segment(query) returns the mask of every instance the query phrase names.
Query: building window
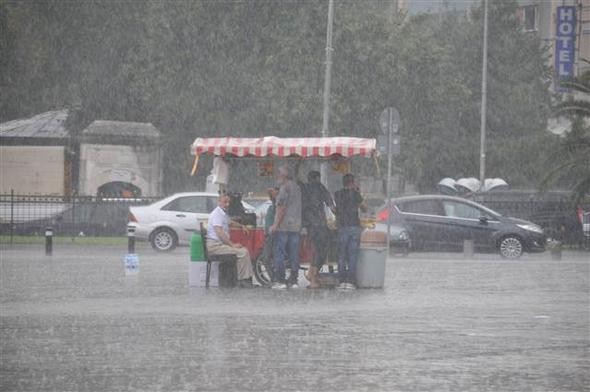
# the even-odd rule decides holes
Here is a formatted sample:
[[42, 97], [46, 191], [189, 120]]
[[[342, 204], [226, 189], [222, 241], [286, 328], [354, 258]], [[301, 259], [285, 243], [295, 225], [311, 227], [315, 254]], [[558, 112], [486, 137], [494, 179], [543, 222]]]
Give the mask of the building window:
[[518, 16], [520, 20], [523, 27], [524, 31], [538, 31], [538, 9], [536, 5], [532, 5], [530, 6], [526, 6], [519, 8], [518, 12]]

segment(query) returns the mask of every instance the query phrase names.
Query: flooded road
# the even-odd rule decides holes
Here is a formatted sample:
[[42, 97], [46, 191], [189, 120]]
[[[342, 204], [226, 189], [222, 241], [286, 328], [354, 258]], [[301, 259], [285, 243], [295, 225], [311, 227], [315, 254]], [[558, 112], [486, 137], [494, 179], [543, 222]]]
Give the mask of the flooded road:
[[506, 261], [494, 256], [479, 256], [466, 260], [461, 254], [417, 254], [388, 260], [384, 289], [343, 292], [328, 290], [206, 289], [188, 287], [188, 248], [181, 248], [170, 254], [156, 254], [146, 246], [139, 246], [140, 275], [125, 277], [123, 266], [124, 249], [78, 246], [56, 248], [52, 257], [44, 256], [41, 246], [1, 248], [0, 391], [104, 391], [108, 390], [173, 391], [588, 391], [590, 387], [590, 261], [587, 253], [566, 253], [561, 261], [550, 260], [548, 255], [528, 255], [517, 261]]

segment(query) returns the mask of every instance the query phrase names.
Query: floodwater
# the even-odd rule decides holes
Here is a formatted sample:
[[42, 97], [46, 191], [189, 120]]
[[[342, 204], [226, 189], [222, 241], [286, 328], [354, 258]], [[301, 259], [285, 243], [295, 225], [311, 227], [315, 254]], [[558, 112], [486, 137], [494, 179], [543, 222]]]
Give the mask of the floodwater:
[[461, 254], [417, 254], [388, 260], [384, 289], [369, 289], [346, 292], [331, 290], [296, 290], [193, 288], [188, 287], [188, 248], [181, 248], [167, 255], [157, 254], [147, 247], [139, 246], [140, 274], [126, 277], [123, 268], [124, 249], [79, 246], [56, 247], [52, 257], [44, 257], [42, 246], [1, 248], [0, 391], [469, 391], [590, 391], [590, 258], [587, 253], [569, 253], [559, 262], [544, 255], [526, 256], [517, 261], [506, 261], [493, 256], [476, 255], [474, 259], [464, 259]]

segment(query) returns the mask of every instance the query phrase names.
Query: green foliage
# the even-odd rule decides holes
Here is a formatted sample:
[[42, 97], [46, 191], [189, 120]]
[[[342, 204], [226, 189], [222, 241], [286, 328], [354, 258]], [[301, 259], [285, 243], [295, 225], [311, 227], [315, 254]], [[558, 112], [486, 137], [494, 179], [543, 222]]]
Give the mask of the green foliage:
[[590, 126], [588, 122], [590, 115], [590, 107], [588, 99], [590, 92], [590, 70], [571, 81], [562, 83], [563, 87], [569, 88], [574, 92], [565, 99], [556, 103], [554, 107], [557, 116], [568, 116], [572, 122], [571, 130], [563, 138], [551, 155], [549, 160], [552, 164], [552, 169], [543, 177], [542, 187], [558, 184], [572, 189], [572, 196], [574, 203], [580, 203], [590, 192]]
[[[32, 115], [45, 110], [67, 106], [81, 108], [70, 126], [78, 132], [94, 119], [106, 119], [151, 122], [164, 133], [165, 193], [192, 188], [203, 179], [188, 177], [191, 163], [188, 147], [197, 136], [317, 136], [321, 130], [327, 12], [328, 1], [97, 1], [42, 0], [31, 2], [0, 0], [0, 25], [4, 39], [0, 41], [0, 121]], [[402, 116], [402, 153], [395, 163], [405, 176], [422, 190], [429, 190], [443, 177], [475, 176], [478, 170], [481, 81], [481, 9], [475, 10], [470, 18], [453, 14], [438, 16], [425, 15], [409, 18], [395, 13], [388, 2], [370, 0], [359, 2], [336, 2], [334, 22], [331, 135], [375, 137], [379, 132], [377, 118], [385, 106], [397, 106]], [[543, 168], [539, 155], [532, 146], [547, 146], [544, 131], [549, 105], [543, 47], [538, 39], [521, 31], [515, 17], [514, 1], [490, 2], [490, 38], [488, 146], [488, 173], [509, 179], [512, 186], [528, 186]]]

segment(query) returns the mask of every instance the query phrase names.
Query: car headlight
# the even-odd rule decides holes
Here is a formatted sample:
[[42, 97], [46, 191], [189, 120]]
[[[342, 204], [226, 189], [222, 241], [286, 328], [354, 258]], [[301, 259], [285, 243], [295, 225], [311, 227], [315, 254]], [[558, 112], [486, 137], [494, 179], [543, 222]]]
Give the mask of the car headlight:
[[405, 241], [409, 239], [409, 235], [406, 231], [402, 231], [399, 235], [399, 239], [403, 241]]
[[517, 224], [517, 226], [525, 230], [535, 232], [541, 234], [543, 234], [543, 230], [540, 226], [533, 224]]

